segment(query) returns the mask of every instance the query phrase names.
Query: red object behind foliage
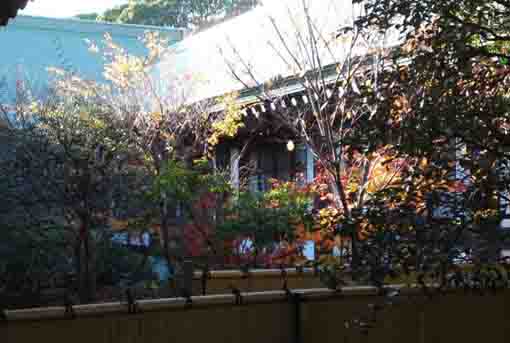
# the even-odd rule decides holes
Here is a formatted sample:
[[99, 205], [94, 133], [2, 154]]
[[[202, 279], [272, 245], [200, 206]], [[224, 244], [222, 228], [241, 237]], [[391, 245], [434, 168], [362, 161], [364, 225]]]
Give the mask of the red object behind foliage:
[[[218, 256], [224, 255], [224, 259], [223, 263], [227, 265], [234, 265], [253, 264], [254, 255], [250, 252], [240, 253], [242, 242], [249, 237], [240, 237], [236, 240], [223, 242], [223, 251], [213, 251], [221, 248], [214, 245], [213, 240], [214, 230], [208, 221], [209, 213], [216, 205], [216, 195], [209, 193], [204, 195], [193, 205], [193, 212], [194, 222], [184, 226], [184, 237], [187, 254], [191, 257], [203, 257], [213, 253]], [[257, 265], [269, 267], [275, 267], [285, 263], [288, 259], [297, 255], [299, 251], [297, 246], [288, 247], [277, 249], [271, 253], [260, 253], [257, 258]]]

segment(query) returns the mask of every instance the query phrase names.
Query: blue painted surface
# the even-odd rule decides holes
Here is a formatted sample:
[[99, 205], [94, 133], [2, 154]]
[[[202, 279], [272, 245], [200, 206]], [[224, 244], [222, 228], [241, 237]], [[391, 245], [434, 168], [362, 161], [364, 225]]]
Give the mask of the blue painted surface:
[[[146, 54], [146, 50], [143, 44], [139, 39], [146, 31], [158, 31], [172, 43], [182, 39], [183, 34], [181, 30], [132, 25], [118, 25], [68, 19], [55, 19], [20, 16], [11, 22], [6, 28], [0, 29], [0, 40], [2, 44], [2, 50], [0, 54], [0, 87], [3, 83], [4, 92], [0, 90], [0, 101], [11, 100], [14, 95], [16, 81], [23, 80], [29, 83], [31, 89], [35, 92], [43, 92], [47, 87], [50, 76], [46, 70], [50, 67], [56, 67], [77, 72], [84, 78], [100, 81], [102, 77], [104, 63], [101, 56], [90, 52], [87, 39], [100, 45], [106, 33], [111, 33], [114, 42], [126, 49], [129, 53], [142, 56]], [[4, 91], [7, 84], [9, 91]]]
[[306, 241], [303, 247], [303, 254], [308, 261], [315, 261], [316, 258], [315, 253], [315, 242], [313, 241]]
[[151, 257], [150, 260], [151, 258], [152, 271], [158, 275], [158, 278], [160, 282], [164, 282], [169, 280], [173, 275], [173, 271], [168, 268], [168, 265], [166, 260], [162, 257]]

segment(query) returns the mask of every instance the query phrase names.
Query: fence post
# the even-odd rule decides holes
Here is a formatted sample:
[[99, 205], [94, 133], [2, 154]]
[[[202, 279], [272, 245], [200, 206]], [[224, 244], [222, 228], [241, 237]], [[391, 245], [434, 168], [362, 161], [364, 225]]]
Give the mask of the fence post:
[[193, 293], [193, 264], [192, 260], [188, 259], [185, 259], [183, 265], [183, 289], [184, 293], [188, 295], [192, 295]]
[[425, 320], [425, 310], [423, 307], [419, 313], [419, 338], [418, 342], [421, 343], [425, 343], [426, 334], [425, 329], [426, 331]]
[[293, 295], [295, 319], [295, 343], [302, 343], [302, 322], [301, 324], [302, 318], [302, 314], [301, 316], [302, 308], [302, 298], [300, 294], [296, 293]]
[[210, 276], [210, 273], [209, 266], [207, 263], [202, 270], [201, 280], [202, 294], [203, 296], [207, 295], [207, 283]]
[[10, 343], [7, 316], [5, 310], [2, 308], [0, 308], [0, 339], [5, 340], [5, 342]]
[[302, 343], [302, 314], [301, 316], [302, 308], [302, 298], [301, 294], [293, 292], [287, 288], [285, 283], [284, 288], [285, 292], [286, 291], [288, 299], [291, 304], [292, 308], [293, 321], [292, 330], [292, 335], [294, 339], [294, 343]]

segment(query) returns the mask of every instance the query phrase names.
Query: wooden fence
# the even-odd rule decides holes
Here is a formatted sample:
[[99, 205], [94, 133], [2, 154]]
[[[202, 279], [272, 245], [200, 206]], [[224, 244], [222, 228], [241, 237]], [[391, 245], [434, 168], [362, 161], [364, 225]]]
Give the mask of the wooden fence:
[[[463, 292], [453, 292], [430, 299], [422, 298], [417, 290], [401, 289], [401, 296], [394, 298], [392, 306], [384, 306], [374, 319], [371, 307], [388, 303], [388, 298], [379, 296], [376, 289], [371, 287], [345, 288], [338, 292], [322, 289], [297, 290], [292, 292], [278, 291], [247, 293], [237, 296], [233, 294], [141, 301], [134, 306], [122, 303], [77, 306], [73, 308], [57, 307], [3, 312], [5, 318], [0, 324], [0, 337], [2, 342], [13, 343], [34, 342], [71, 343], [165, 343], [169, 342], [252, 343], [273, 342], [284, 343], [375, 342], [379, 343], [506, 342], [510, 341], [510, 292], [506, 291], [482, 295]], [[352, 328], [357, 318], [374, 327], [367, 332]]]
[[208, 273], [197, 271], [193, 272], [192, 291], [192, 295], [209, 295], [230, 293], [233, 288], [238, 289], [243, 292], [256, 292], [278, 290], [282, 290], [285, 284], [289, 289], [308, 289], [324, 287], [319, 278], [318, 274], [311, 268], [298, 269], [294, 268], [286, 269], [268, 269], [252, 270], [245, 272], [238, 270], [226, 270], [212, 271]]
[[[245, 272], [238, 270], [222, 270], [205, 273], [191, 270], [186, 277], [190, 279], [183, 283], [187, 286], [188, 294], [197, 295], [209, 295], [231, 293], [233, 288], [245, 292], [250, 292], [270, 290], [281, 290], [286, 282], [289, 288], [300, 289], [319, 288], [323, 286], [313, 269], [309, 268], [299, 269], [289, 268], [287, 269], [268, 269], [252, 270]], [[31, 294], [24, 293], [20, 294], [0, 295], [0, 308], [14, 309], [25, 308], [31, 306], [55, 306], [62, 305], [69, 289], [62, 287], [44, 289], [40, 292]], [[153, 289], [146, 289], [142, 287], [134, 287], [133, 292], [136, 297], [147, 299], [155, 297], [167, 297], [172, 295], [176, 292], [167, 288]], [[121, 288], [110, 287], [102, 289], [109, 292], [104, 297], [99, 294], [98, 299], [109, 301], [119, 300], [124, 294]]]

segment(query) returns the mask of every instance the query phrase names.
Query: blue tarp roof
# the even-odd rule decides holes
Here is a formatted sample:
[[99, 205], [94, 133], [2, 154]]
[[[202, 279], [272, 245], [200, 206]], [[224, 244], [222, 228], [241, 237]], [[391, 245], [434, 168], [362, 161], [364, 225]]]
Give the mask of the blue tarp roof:
[[158, 31], [171, 42], [180, 41], [183, 36], [183, 30], [147, 26], [111, 24], [71, 19], [61, 19], [25, 16], [20, 16], [12, 20], [6, 28], [0, 28], [0, 39], [4, 48], [0, 56], [0, 102], [10, 102], [14, 96], [16, 82], [21, 81], [28, 83], [30, 90], [37, 94], [44, 93], [50, 79], [47, 68], [54, 67], [75, 71], [84, 78], [99, 81], [103, 79], [103, 69], [104, 61], [100, 55], [95, 55], [89, 51], [89, 46], [86, 41], [89, 40], [100, 44], [104, 37], [104, 33], [110, 33], [116, 43], [122, 46], [131, 54], [143, 56], [147, 54], [144, 44], [138, 39], [147, 31]]

